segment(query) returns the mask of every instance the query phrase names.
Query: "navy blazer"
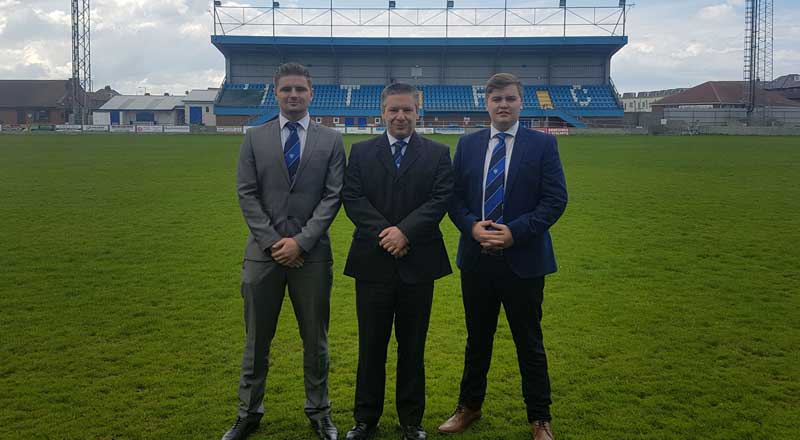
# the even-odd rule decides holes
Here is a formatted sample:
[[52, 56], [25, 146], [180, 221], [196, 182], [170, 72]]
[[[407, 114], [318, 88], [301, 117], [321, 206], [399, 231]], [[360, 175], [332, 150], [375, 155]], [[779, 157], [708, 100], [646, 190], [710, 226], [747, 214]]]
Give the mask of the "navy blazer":
[[[533, 278], [555, 272], [557, 268], [550, 235], [548, 230], [564, 212], [567, 202], [567, 192], [564, 174], [554, 136], [519, 126], [514, 143], [505, 188], [503, 217], [513, 236], [514, 244], [503, 251], [506, 259], [514, 273], [521, 278]], [[490, 128], [460, 137], [453, 161], [454, 173], [454, 195], [449, 212], [450, 218], [461, 232], [456, 263], [460, 269], [473, 270], [477, 264], [481, 249], [479, 243], [471, 237], [473, 224], [482, 219], [483, 192], [483, 178], [486, 152], [489, 144]]]

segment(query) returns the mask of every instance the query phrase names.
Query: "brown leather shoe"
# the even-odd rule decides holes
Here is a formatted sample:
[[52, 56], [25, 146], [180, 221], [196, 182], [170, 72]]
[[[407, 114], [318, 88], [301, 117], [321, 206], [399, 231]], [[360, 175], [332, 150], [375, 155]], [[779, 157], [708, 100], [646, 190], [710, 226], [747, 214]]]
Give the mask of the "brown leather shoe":
[[554, 438], [551, 427], [550, 422], [546, 421], [538, 421], [538, 420], [531, 423], [531, 427], [532, 437], [533, 440], [554, 440]]
[[459, 404], [451, 417], [438, 427], [438, 432], [445, 434], [451, 434], [463, 432], [465, 430], [475, 421], [481, 418], [481, 408], [471, 409], [464, 405]]

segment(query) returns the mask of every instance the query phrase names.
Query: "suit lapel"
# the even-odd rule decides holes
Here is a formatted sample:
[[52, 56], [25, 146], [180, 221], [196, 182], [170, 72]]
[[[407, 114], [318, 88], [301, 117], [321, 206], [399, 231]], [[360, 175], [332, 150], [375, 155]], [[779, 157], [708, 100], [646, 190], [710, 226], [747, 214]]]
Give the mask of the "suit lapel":
[[420, 137], [414, 132], [411, 137], [409, 143], [406, 148], [406, 151], [401, 161], [401, 165], [398, 171], [398, 178], [401, 178], [408, 170], [418, 158], [421, 154], [422, 144]]
[[[298, 181], [299, 177], [308, 163], [313, 154], [316, 149], [318, 138], [318, 128], [314, 122], [309, 122], [308, 132], [306, 134], [306, 138], [298, 169], [295, 175], [294, 181], [291, 185], [293, 188], [294, 182]], [[288, 169], [287, 171], [287, 179], [288, 177]]]
[[378, 161], [386, 168], [387, 172], [393, 175], [397, 174], [397, 169], [395, 165], [390, 151], [390, 147], [387, 135], [385, 133], [378, 138], [375, 144], [376, 150], [375, 154]]
[[505, 187], [505, 193], [506, 195], [510, 194], [510, 191], [519, 172], [520, 164], [523, 160], [527, 150], [529, 140], [527, 131], [522, 127], [518, 127], [517, 135], [514, 141], [511, 157], [507, 158], [510, 159], [508, 175]]
[[481, 177], [478, 183], [478, 194], [483, 194], [483, 188], [485, 184], [484, 179], [486, 156], [491, 134], [491, 129], [486, 129], [478, 139], [479, 144], [476, 149], [476, 153], [474, 156], [474, 165], [477, 169], [477, 174]]
[[283, 147], [282, 143], [280, 121], [277, 117], [268, 127], [267, 146], [271, 156], [275, 156], [275, 162], [274, 162], [281, 171], [286, 181], [287, 185], [291, 184], [283, 152]]

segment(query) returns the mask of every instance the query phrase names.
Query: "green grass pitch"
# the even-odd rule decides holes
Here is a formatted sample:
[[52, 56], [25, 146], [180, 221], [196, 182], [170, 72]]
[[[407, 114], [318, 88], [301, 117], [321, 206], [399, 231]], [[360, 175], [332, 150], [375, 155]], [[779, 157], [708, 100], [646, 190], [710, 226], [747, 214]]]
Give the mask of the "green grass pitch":
[[[800, 435], [800, 143], [797, 138], [719, 137], [561, 137], [559, 143], [571, 198], [565, 214], [552, 230], [560, 271], [547, 279], [543, 323], [553, 391], [554, 427], [557, 439], [797, 439]], [[243, 327], [239, 280], [246, 227], [238, 208], [234, 182], [239, 136], [58, 135], [2, 135], [0, 145], [0, 439], [218, 439], [234, 419]], [[457, 273], [437, 282], [426, 354], [428, 403], [423, 424], [431, 435], [456, 404], [466, 336]], [[341, 274], [353, 226], [341, 212], [330, 231], [336, 257], [330, 333], [332, 414], [343, 435], [351, 425], [357, 350], [354, 282]], [[313, 439], [303, 413], [301, 345], [288, 298], [273, 345], [273, 363], [267, 385], [266, 417], [253, 439]], [[529, 439], [514, 348], [504, 317], [500, 320], [483, 419], [458, 439]], [[399, 438], [394, 402], [394, 353], [388, 362], [387, 400], [378, 439]], [[451, 258], [455, 256], [457, 232], [447, 218], [442, 225]], [[456, 137], [438, 138], [454, 147]]]

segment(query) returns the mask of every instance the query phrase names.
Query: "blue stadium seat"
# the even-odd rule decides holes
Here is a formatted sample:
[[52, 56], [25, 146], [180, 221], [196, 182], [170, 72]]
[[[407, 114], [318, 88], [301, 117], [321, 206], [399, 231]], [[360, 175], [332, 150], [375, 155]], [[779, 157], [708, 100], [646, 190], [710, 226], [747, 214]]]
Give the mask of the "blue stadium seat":
[[[554, 108], [576, 116], [622, 111], [611, 87], [607, 85], [559, 85], [555, 86], [525, 86], [523, 92], [523, 109], [542, 110], [536, 91], [548, 91]], [[383, 85], [345, 85], [315, 84], [314, 89], [315, 95], [311, 105], [311, 111], [323, 111], [328, 114], [352, 115], [375, 114], [380, 113], [380, 95]], [[486, 103], [484, 86], [456, 85], [430, 85], [418, 87], [422, 93], [423, 109], [429, 112], [484, 112]], [[277, 110], [272, 84], [231, 84], [225, 83], [218, 105], [232, 107], [259, 107], [270, 110]]]
[[[221, 94], [219, 100], [216, 105], [220, 106], [239, 107], [256, 107], [261, 106], [265, 96], [266, 84], [235, 84], [225, 83]], [[270, 85], [269, 89], [273, 88]]]

